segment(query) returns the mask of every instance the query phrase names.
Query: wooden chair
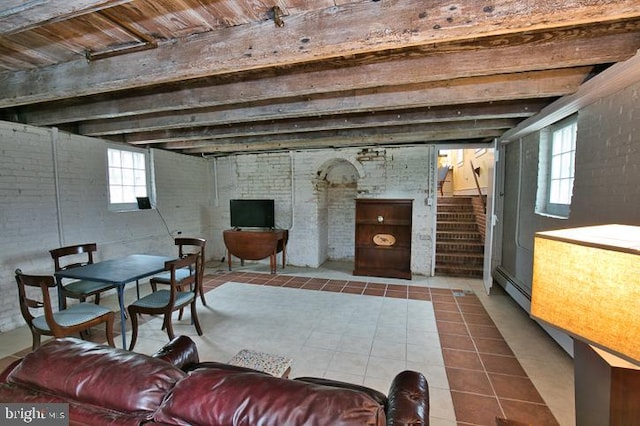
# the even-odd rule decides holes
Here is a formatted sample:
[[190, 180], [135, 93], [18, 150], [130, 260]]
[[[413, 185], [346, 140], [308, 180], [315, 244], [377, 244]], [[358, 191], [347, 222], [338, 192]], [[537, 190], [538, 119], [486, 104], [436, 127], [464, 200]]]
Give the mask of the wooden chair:
[[[195, 238], [181, 237], [175, 239], [175, 243], [178, 247], [178, 255], [180, 259], [190, 254], [199, 254], [200, 258], [199, 283], [200, 287], [199, 292], [202, 303], [205, 307], [207, 304], [205, 298], [204, 291], [202, 287], [203, 283], [205, 259], [205, 252], [206, 240], [201, 238]], [[167, 271], [163, 273], [155, 276], [149, 281], [153, 292], [157, 291], [157, 284], [170, 284], [170, 275]], [[179, 280], [191, 274], [190, 269], [185, 269], [177, 271], [177, 279]]]
[[[31, 331], [33, 340], [32, 346], [34, 350], [40, 346], [41, 335], [53, 336], [57, 338], [78, 334], [88, 330], [92, 327], [104, 323], [106, 328], [106, 336], [109, 346], [114, 346], [113, 334], [114, 312], [104, 307], [90, 303], [82, 302], [57, 312], [53, 312], [49, 289], [58, 286], [53, 276], [24, 275], [20, 269], [16, 269], [15, 276], [18, 288], [19, 302], [21, 312]], [[41, 298], [29, 297], [27, 287], [35, 287], [40, 289]], [[37, 316], [32, 315], [31, 309], [43, 309], [45, 314]]]
[[[196, 301], [201, 288], [200, 278], [201, 258], [197, 252], [180, 259], [165, 262], [165, 269], [168, 273], [170, 278], [169, 285], [169, 290], [162, 289], [151, 293], [137, 300], [127, 307], [132, 325], [132, 335], [129, 350], [133, 350], [137, 341], [138, 329], [138, 314], [164, 315], [162, 328], [166, 330], [170, 340], [175, 337], [172, 324], [172, 313], [189, 305], [191, 309], [191, 317], [199, 336], [203, 334], [198, 319], [196, 307]], [[182, 268], [192, 272], [188, 275], [183, 276]]]
[[[82, 266], [93, 263], [93, 254], [97, 249], [97, 245], [94, 243], [83, 244], [68, 246], [55, 249], [49, 251], [54, 263], [56, 272]], [[89, 296], [94, 296], [95, 303], [99, 305], [100, 293], [115, 288], [112, 284], [80, 280], [76, 280], [63, 285], [62, 279], [58, 278], [58, 290], [62, 295], [58, 297], [61, 303], [60, 309], [66, 308], [66, 297], [78, 299], [83, 303]], [[82, 255], [86, 255], [86, 260], [82, 259]]]

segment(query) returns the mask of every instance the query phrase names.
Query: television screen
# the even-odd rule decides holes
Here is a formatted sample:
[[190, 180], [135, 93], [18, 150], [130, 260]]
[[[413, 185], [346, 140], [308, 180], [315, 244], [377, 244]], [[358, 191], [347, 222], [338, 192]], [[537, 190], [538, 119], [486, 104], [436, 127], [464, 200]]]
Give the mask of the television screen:
[[253, 227], [258, 228], [275, 228], [274, 215], [274, 199], [236, 199], [230, 201], [230, 208], [231, 228]]

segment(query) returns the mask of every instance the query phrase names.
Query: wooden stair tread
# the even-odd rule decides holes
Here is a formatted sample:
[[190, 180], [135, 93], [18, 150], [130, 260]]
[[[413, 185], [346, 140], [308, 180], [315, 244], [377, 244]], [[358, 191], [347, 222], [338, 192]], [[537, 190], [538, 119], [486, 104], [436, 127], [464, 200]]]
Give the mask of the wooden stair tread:
[[484, 249], [484, 244], [481, 233], [477, 230], [474, 207], [472, 203], [472, 197], [438, 197], [438, 206], [436, 226], [436, 247], [435, 270], [436, 275], [467, 277], [483, 277]]

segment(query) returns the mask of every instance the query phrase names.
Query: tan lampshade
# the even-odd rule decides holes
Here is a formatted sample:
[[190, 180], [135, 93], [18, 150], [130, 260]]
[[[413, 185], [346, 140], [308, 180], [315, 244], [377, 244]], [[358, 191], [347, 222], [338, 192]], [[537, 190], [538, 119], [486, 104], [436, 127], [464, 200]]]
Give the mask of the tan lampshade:
[[564, 331], [573, 337], [611, 352], [632, 362], [640, 363], [640, 227], [623, 225], [602, 225], [535, 233], [531, 316]]

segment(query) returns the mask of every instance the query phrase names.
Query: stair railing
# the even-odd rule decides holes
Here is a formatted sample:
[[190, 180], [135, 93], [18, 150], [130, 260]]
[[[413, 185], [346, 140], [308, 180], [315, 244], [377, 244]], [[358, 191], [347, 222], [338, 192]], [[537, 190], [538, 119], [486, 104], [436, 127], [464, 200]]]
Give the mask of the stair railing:
[[486, 202], [483, 196], [478, 179], [478, 176], [480, 172], [480, 168], [478, 167], [479, 168], [474, 167], [474, 165], [472, 161], [470, 161], [470, 164], [475, 182], [478, 194], [478, 196], [482, 202], [483, 208], [484, 213], [486, 214]]

